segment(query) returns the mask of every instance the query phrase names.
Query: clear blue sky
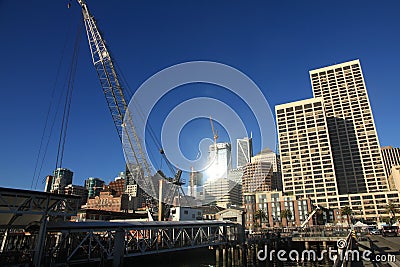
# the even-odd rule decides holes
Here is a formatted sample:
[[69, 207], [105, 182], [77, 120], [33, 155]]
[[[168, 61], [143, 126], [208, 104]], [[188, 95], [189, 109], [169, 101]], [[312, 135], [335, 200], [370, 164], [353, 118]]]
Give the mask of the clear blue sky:
[[[220, 62], [235, 67], [249, 76], [262, 90], [271, 107], [279, 104], [311, 97], [312, 93], [308, 74], [309, 70], [358, 58], [361, 62], [381, 145], [400, 146], [399, 134], [400, 128], [398, 107], [400, 96], [398, 78], [400, 74], [400, 3], [396, 1], [185, 1], [161, 1], [142, 0], [138, 1], [88, 1], [89, 6], [97, 21], [130, 86], [133, 90], [155, 73], [171, 65], [193, 60], [207, 60]], [[4, 0], [0, 2], [1, 97], [0, 114], [1, 122], [0, 155], [0, 187], [30, 188], [42, 132], [53, 86], [66, 37], [68, 42], [65, 58], [70, 58], [76, 25], [82, 20], [79, 6], [73, 0], [71, 8], [67, 10], [67, 1], [16, 1]], [[92, 65], [86, 37], [82, 37], [63, 166], [74, 171], [74, 184], [83, 184], [83, 180], [90, 176], [99, 177], [109, 181], [124, 169], [124, 161], [120, 145], [94, 69]], [[48, 150], [38, 186], [39, 191], [43, 189], [42, 178], [54, 170], [56, 151], [56, 133]], [[196, 132], [211, 137], [209, 124], [205, 120], [196, 126]], [[64, 65], [59, 78], [63, 81], [68, 63]]]

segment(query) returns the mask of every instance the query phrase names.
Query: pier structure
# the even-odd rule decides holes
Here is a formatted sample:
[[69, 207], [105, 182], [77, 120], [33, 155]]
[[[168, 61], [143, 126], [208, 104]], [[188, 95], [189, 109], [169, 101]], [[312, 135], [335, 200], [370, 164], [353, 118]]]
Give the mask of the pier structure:
[[54, 221], [63, 220], [77, 214], [77, 210], [79, 205], [80, 197], [71, 195], [62, 195], [44, 192], [7, 188], [0, 187], [0, 265], [22, 261], [33, 262], [35, 266], [40, 266], [41, 259], [46, 237], [48, 223]]
[[218, 221], [163, 221], [141, 222], [106, 222], [99, 221], [95, 222], [61, 222], [49, 223], [47, 229], [47, 241], [44, 250], [46, 265], [69, 264], [77, 264], [87, 262], [113, 262], [113, 266], [120, 266], [125, 258], [154, 254], [199, 248], [210, 247], [225, 246], [239, 242], [238, 237], [238, 225], [232, 222]]

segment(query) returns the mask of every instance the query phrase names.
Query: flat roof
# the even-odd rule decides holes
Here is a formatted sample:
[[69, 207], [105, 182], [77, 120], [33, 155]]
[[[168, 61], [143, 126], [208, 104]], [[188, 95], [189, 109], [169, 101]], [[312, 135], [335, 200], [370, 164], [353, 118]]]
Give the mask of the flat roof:
[[310, 98], [296, 101], [282, 104], [276, 105], [275, 108], [276, 111], [282, 109], [290, 107], [300, 106], [312, 103], [320, 102], [323, 103], [323, 97], [312, 97], [314, 98]]
[[354, 59], [356, 60], [353, 60], [337, 64], [332, 65], [319, 68], [312, 70], [309, 71], [310, 75], [316, 73], [333, 69], [342, 67], [347, 66], [354, 64], [360, 64], [360, 63], [359, 59]]

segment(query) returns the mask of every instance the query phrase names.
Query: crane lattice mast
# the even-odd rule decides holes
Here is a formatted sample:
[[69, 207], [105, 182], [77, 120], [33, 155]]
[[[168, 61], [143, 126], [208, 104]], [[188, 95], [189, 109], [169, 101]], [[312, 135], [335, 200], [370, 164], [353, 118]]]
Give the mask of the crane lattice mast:
[[[89, 11], [86, 3], [82, 0], [77, 0], [81, 7], [90, 49], [93, 63], [97, 73], [105, 97], [121, 142], [124, 141], [124, 148], [128, 147], [128, 149], [124, 149], [125, 157], [129, 164], [140, 166], [143, 170], [144, 177], [140, 178], [144, 181], [141, 185], [146, 192], [153, 196], [157, 195], [154, 185], [151, 181], [151, 170], [146, 158], [141, 142], [138, 136], [131, 116], [129, 112], [125, 96], [115, 67], [109, 51], [93, 17]], [[126, 138], [122, 138], [123, 134]]]

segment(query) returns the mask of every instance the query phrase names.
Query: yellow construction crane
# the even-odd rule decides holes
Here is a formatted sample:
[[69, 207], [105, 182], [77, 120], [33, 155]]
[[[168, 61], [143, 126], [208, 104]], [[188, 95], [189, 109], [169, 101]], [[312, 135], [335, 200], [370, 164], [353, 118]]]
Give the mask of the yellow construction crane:
[[210, 115], [210, 122], [212, 130], [214, 142], [214, 144], [215, 150], [217, 146], [218, 132], [219, 131], [215, 130], [212, 118]]

